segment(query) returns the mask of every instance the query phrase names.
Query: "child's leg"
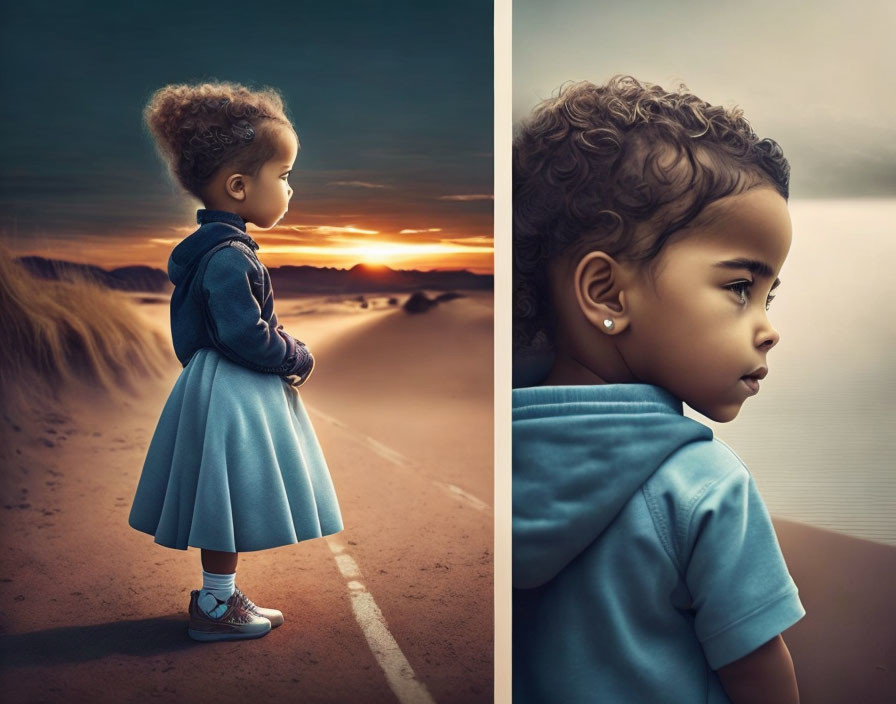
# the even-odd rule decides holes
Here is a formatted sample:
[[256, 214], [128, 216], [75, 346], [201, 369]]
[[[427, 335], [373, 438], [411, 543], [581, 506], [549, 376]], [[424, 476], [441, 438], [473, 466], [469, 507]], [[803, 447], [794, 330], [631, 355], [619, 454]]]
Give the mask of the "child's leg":
[[201, 549], [201, 560], [203, 568], [203, 585], [200, 591], [197, 603], [208, 615], [216, 618], [224, 614], [227, 608], [226, 603], [235, 591], [235, 574], [238, 557], [238, 553], [232, 553], [205, 549]]
[[239, 554], [235, 552], [231, 553], [205, 549], [201, 549], [201, 561], [203, 569], [207, 572], [218, 574], [230, 574], [235, 573]]

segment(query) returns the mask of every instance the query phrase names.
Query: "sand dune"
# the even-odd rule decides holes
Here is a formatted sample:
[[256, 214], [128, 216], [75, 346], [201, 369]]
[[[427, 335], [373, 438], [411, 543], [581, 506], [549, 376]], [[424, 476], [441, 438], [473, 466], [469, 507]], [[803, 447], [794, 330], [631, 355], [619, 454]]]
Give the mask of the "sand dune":
[[[147, 377], [158, 378], [170, 358], [164, 333], [148, 329], [136, 318], [125, 294], [110, 290], [88, 276], [72, 272], [66, 280], [48, 281], [34, 277], [22, 266], [14, 262], [8, 252], [0, 248], [0, 318], [3, 322], [3, 343], [0, 347], [0, 402], [7, 413], [25, 413], [54, 405], [62, 391], [77, 388], [80, 393], [89, 393], [91, 387], [97, 387], [110, 394], [121, 390], [132, 391]], [[7, 423], [0, 426], [0, 439], [6, 427]]]
[[[261, 640], [209, 650], [186, 636], [186, 609], [190, 589], [199, 587], [199, 550], [170, 551], [128, 527], [127, 516], [149, 440], [180, 366], [164, 348], [160, 377], [144, 376], [131, 393], [117, 395], [75, 384], [58, 389], [57, 401], [3, 420], [11, 441], [1, 446], [3, 506], [0, 510], [4, 573], [0, 586], [0, 685], [9, 701], [198, 701], [213, 694], [218, 701], [279, 700], [390, 702], [396, 700], [352, 610], [352, 593], [324, 539], [240, 556], [238, 583], [257, 603], [282, 609], [288, 622]], [[489, 702], [492, 698], [491, 344], [491, 296], [481, 293], [447, 303], [417, 317], [388, 305], [360, 308], [357, 301], [277, 299], [285, 327], [312, 347], [320, 365], [301, 392], [331, 468], [347, 528], [338, 537], [360, 571], [360, 577], [417, 678], [439, 702]], [[168, 335], [168, 305], [130, 305], [128, 314], [150, 339]], [[457, 355], [459, 341], [470, 354]]]

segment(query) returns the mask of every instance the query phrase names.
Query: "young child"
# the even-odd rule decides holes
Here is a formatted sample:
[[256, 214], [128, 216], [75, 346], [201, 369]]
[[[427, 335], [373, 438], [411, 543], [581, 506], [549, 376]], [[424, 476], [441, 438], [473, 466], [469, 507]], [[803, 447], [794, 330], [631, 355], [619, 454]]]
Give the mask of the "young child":
[[[787, 209], [789, 166], [776, 142], [757, 137], [740, 112], [710, 105], [683, 89], [675, 93], [619, 75], [603, 86], [575, 83], [540, 105], [516, 135], [514, 146], [514, 346], [532, 385], [513, 390], [513, 669], [515, 702], [691, 703], [696, 702], [798, 702], [793, 664], [780, 634], [805, 614], [783, 559], [766, 509], [746, 466], [707, 427], [682, 415], [682, 402], [717, 422], [731, 421], [767, 374], [767, 354], [780, 338], [766, 316], [792, 237]], [[530, 362], [547, 353], [550, 361], [539, 379]]]
[[168, 264], [169, 277], [175, 286], [171, 300], [171, 325], [174, 351], [184, 367], [164, 407], [147, 454], [129, 518], [131, 527], [155, 536], [155, 542], [174, 549], [201, 548], [203, 587], [191, 593], [188, 634], [195, 640], [210, 641], [261, 637], [284, 621], [281, 611], [256, 606], [234, 584], [238, 553], [276, 547], [341, 531], [342, 521], [328, 468], [297, 390], [309, 376], [315, 362], [305, 345], [285, 332], [275, 317], [270, 275], [255, 255], [260, 246], [246, 232], [247, 222], [268, 230], [284, 217], [292, 192], [287, 179], [298, 151], [298, 140], [278, 93], [271, 89], [252, 91], [237, 84], [169, 85], [155, 92], [145, 110], [146, 124], [179, 184], [205, 206], [197, 212], [198, 229], [173, 248]]

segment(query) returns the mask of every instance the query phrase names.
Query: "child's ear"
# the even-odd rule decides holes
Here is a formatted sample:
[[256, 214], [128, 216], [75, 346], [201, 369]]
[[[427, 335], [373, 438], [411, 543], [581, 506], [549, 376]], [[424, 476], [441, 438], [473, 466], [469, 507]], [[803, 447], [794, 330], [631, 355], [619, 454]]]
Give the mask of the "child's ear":
[[246, 194], [245, 185], [245, 180], [243, 174], [232, 174], [225, 180], [225, 188], [228, 195], [238, 201], [244, 201]]
[[622, 284], [625, 278], [622, 267], [614, 258], [601, 251], [592, 251], [582, 257], [576, 267], [574, 275], [575, 291], [580, 309], [592, 326], [609, 335], [614, 335], [624, 330], [629, 325], [629, 313], [626, 306], [626, 299]]

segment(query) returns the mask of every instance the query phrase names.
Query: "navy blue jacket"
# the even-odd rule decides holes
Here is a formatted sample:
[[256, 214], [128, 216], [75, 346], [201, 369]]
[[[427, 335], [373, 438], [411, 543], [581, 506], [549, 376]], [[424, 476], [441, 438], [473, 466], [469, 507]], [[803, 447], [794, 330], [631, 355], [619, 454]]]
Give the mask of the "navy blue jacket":
[[[237, 214], [223, 211], [201, 209], [196, 212], [199, 228], [174, 248], [168, 261], [168, 275], [175, 287], [171, 298], [170, 321], [175, 354], [184, 367], [199, 348], [214, 348], [233, 362], [260, 372], [306, 376], [313, 365], [313, 358], [303, 343], [295, 339], [283, 330], [273, 310], [273, 294], [269, 272], [254, 254], [259, 245], [246, 233], [245, 223]], [[197, 278], [197, 269], [207, 252], [223, 243], [227, 243], [205, 259], [203, 272]]]

